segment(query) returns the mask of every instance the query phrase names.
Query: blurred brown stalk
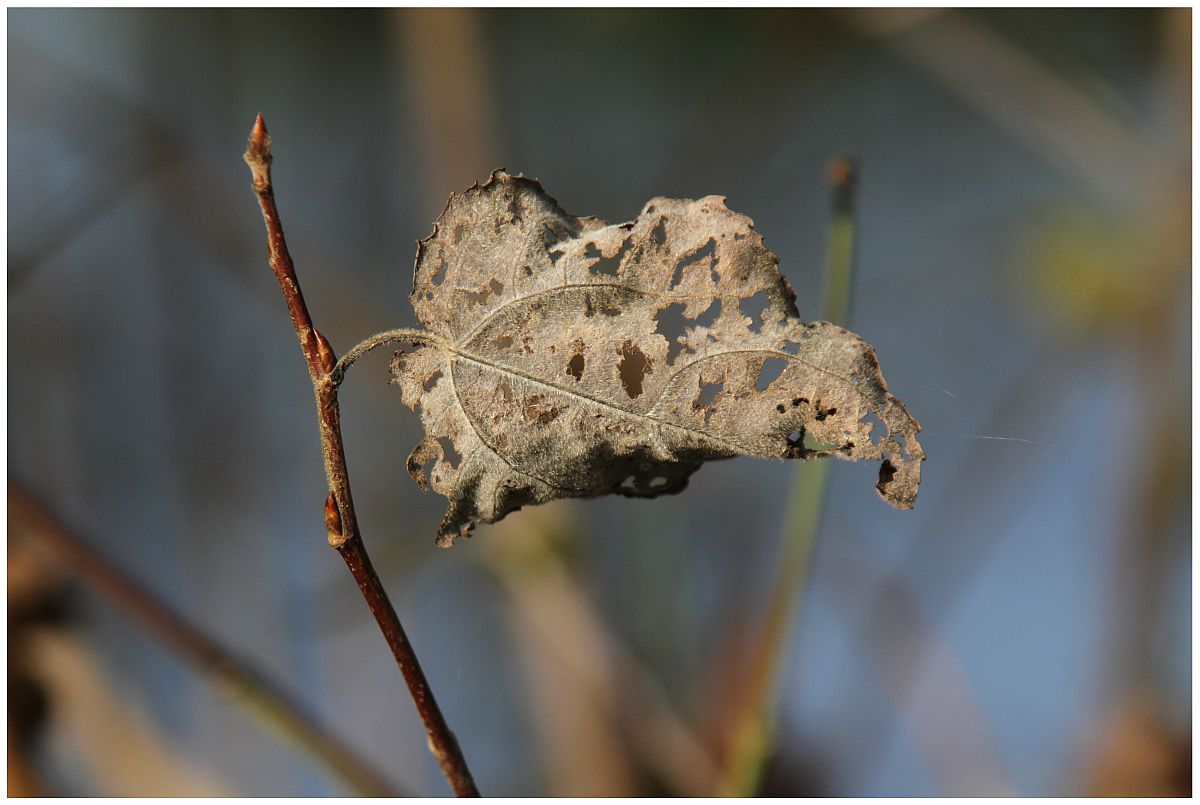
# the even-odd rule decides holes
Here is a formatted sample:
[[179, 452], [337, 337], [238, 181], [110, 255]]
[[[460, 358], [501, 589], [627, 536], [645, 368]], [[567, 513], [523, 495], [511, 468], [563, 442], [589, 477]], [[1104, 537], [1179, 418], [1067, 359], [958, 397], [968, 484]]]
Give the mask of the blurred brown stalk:
[[172, 653], [228, 694], [230, 700], [255, 715], [264, 726], [287, 742], [302, 749], [341, 778], [351, 789], [368, 796], [400, 796], [395, 786], [356, 754], [345, 742], [335, 736], [275, 681], [194, 625], [76, 535], [19, 485], [9, 480], [8, 491], [10, 537], [24, 535], [49, 549], [55, 559]]

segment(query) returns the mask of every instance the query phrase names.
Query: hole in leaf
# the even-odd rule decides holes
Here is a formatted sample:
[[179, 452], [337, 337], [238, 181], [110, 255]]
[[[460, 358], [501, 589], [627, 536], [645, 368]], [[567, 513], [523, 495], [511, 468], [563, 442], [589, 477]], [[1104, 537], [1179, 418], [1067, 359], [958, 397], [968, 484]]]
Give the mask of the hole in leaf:
[[[782, 358], [769, 358], [764, 361], [760, 370], [756, 386], [758, 391], [765, 391], [769, 386], [773, 382], [780, 376], [787, 367], [788, 361]], [[780, 409], [782, 412], [782, 405]]]
[[789, 447], [802, 447], [805, 441], [806, 431], [804, 427], [801, 427], [787, 435], [787, 443]]
[[626, 340], [619, 351], [622, 357], [618, 365], [618, 369], [622, 385], [630, 398], [635, 398], [642, 394], [644, 377], [651, 371], [651, 361], [642, 352], [639, 347], [630, 340]]
[[574, 377], [577, 382], [581, 379], [585, 364], [585, 360], [582, 354], [576, 353], [570, 360], [567, 367], [567, 373]]
[[751, 319], [750, 331], [756, 333], [760, 331], [763, 323], [763, 317], [769, 309], [769, 298], [764, 290], [740, 301], [740, 312]]
[[482, 290], [477, 292], [464, 289], [460, 289], [471, 303], [483, 305], [486, 304], [488, 298], [493, 295], [498, 296], [503, 293], [504, 287], [502, 283], [496, 279], [491, 279], [488, 284]]
[[[430, 284], [437, 285], [441, 283], [444, 278], [445, 264], [445, 259], [440, 259], [429, 279]], [[426, 301], [432, 298], [431, 294]]]
[[798, 333], [796, 341], [790, 339], [785, 342], [784, 350], [790, 354], [794, 355], [798, 355], [804, 347], [806, 342], [813, 337], [812, 326], [814, 325], [808, 324], [805, 329]]
[[815, 406], [815, 419], [818, 421], [823, 421], [830, 415], [837, 413], [837, 407], [824, 408], [820, 400], [818, 400]]
[[[888, 430], [887, 426], [874, 411], [870, 411], [863, 421], [869, 425], [867, 433], [868, 441], [872, 441], [872, 435], [876, 436], [876, 441], [884, 439], [888, 434]], [[875, 429], [878, 424], [879, 430]]]
[[879, 476], [877, 487], [880, 492], [885, 492], [886, 488], [893, 480], [897, 472], [896, 468], [889, 460], [885, 460], [880, 467]]
[[710, 238], [700, 249], [692, 253], [689, 257], [689, 262], [698, 262], [707, 259], [711, 259], [715, 261], [716, 257], [715, 252], [716, 246], [716, 242], [714, 238]]
[[650, 488], [654, 489], [662, 487], [666, 485], [668, 480], [666, 477], [658, 476], [653, 478], [650, 484]]
[[715, 247], [717, 242], [711, 238], [699, 250], [680, 256], [672, 275], [672, 281], [669, 287], [674, 288], [683, 282], [685, 273], [691, 269], [710, 270], [711, 278], [714, 283], [720, 279], [716, 271]]
[[620, 262], [628, 241], [627, 239], [613, 257], [604, 257], [602, 253], [597, 250], [594, 243], [589, 243], [583, 256], [588, 259], [593, 259], [597, 261], [589, 266], [589, 270], [592, 274], [616, 277], [619, 272]]
[[835, 445], [831, 443], [825, 442], [818, 439], [811, 434], [806, 434], [803, 441], [803, 445], [807, 451], [827, 451], [835, 449]]
[[452, 469], [457, 469], [462, 458], [455, 448], [453, 442], [447, 437], [439, 437], [438, 441], [442, 448], [444, 460], [449, 464]]
[[776, 407], [777, 412], [783, 414], [786, 410], [786, 408], [784, 404], [778, 404]]
[[708, 328], [712, 326], [719, 317], [722, 309], [722, 300], [718, 298], [713, 301], [709, 308], [696, 318], [694, 326]]
[[660, 247], [664, 245], [666, 239], [665, 226], [666, 216], [659, 218], [659, 219], [655, 226], [651, 231], [650, 236], [654, 243]]
[[[420, 466], [420, 475], [422, 479], [430, 478], [432, 470], [437, 461], [437, 455], [430, 455]], [[422, 487], [425, 488], [424, 483], [422, 480]]]
[[636, 476], [630, 475], [625, 478], [618, 486], [618, 490], [629, 491], [636, 491]]
[[687, 306], [682, 303], [674, 303], [663, 309], [656, 314], [656, 331], [666, 338], [668, 345], [667, 361], [668, 365], [673, 364], [675, 359], [683, 348], [682, 339], [685, 333], [687, 321], [683, 313]]
[[442, 372], [440, 369], [433, 372], [423, 383], [423, 389], [427, 392], [431, 391], [434, 386], [442, 376]]
[[[697, 409], [704, 408], [712, 408], [717, 395], [725, 388], [725, 383], [705, 383], [700, 386], [700, 394], [696, 395], [696, 401], [691, 405]], [[708, 421], [708, 416], [704, 416], [704, 421]]]

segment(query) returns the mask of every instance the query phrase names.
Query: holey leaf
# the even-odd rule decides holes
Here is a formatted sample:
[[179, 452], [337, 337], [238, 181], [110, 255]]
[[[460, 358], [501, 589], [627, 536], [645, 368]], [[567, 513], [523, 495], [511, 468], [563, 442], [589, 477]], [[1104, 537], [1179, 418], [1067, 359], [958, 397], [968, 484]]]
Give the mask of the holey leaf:
[[742, 455], [781, 459], [839, 458], [882, 462], [876, 489], [890, 504], [907, 510], [915, 502], [924, 454], [916, 438], [920, 425], [888, 390], [872, 347], [840, 326], [800, 321], [793, 292], [748, 217], [730, 211], [718, 195], [695, 200], [652, 199], [633, 222], [614, 225], [565, 213], [536, 181], [496, 171], [487, 183], [451, 197], [431, 236], [419, 244], [412, 301], [431, 338], [414, 352], [397, 352], [390, 369], [407, 405], [419, 410], [426, 434], [408, 460], [408, 470], [424, 489], [428, 482], [451, 502], [439, 530], [439, 544], [448, 545], [479, 522], [493, 523], [524, 505], [609, 494], [649, 497], [679, 492], [704, 461]]

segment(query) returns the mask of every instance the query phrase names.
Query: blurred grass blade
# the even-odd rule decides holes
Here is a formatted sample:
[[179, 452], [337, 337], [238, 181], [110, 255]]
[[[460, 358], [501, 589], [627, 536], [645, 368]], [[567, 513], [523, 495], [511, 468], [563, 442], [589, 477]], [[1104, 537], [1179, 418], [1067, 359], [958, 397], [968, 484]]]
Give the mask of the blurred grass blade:
[[[781, 664], [786, 661], [794, 624], [798, 622], [812, 558], [823, 515], [830, 461], [802, 462], [796, 467], [787, 512], [775, 582], [772, 588], [762, 632], [751, 660], [743, 701], [736, 711], [725, 768], [722, 794], [748, 796], [758, 792], [771, 751], [780, 687], [779, 681]], [[827, 321], [848, 326], [853, 283], [854, 233], [853, 207], [856, 166], [850, 158], [839, 158], [831, 164], [828, 176], [832, 191], [832, 214], [826, 260], [823, 314]]]
[[850, 306], [853, 287], [854, 229], [854, 195], [857, 172], [857, 165], [850, 158], [839, 158], [830, 166], [828, 177], [832, 190], [832, 216], [827, 254], [823, 314], [828, 321], [846, 327], [850, 325]]

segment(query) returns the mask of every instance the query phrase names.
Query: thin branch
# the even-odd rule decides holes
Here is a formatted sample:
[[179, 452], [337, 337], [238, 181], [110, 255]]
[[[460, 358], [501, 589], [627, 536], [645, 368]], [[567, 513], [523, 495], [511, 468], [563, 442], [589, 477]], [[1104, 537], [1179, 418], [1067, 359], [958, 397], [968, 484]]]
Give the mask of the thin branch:
[[397, 796], [396, 788], [338, 738], [328, 732], [312, 714], [268, 677], [187, 620], [60, 522], [26, 491], [10, 480], [8, 486], [10, 529], [26, 533], [52, 550], [54, 556], [109, 602], [221, 688], [230, 693], [234, 701], [262, 718], [266, 725], [289, 742], [298, 745], [339, 775], [349, 786], [367, 796]]
[[478, 796], [479, 794], [456, 739], [446, 723], [400, 621], [372, 565], [360, 534], [353, 504], [340, 427], [335, 356], [327, 340], [315, 329], [299, 286], [277, 210], [270, 175], [271, 141], [260, 113], [250, 134], [245, 159], [253, 175], [253, 188], [259, 201], [267, 231], [270, 264], [279, 282], [308, 366], [314, 390], [324, 463], [330, 489], [325, 508], [326, 526], [330, 545], [337, 550], [352, 573], [404, 677], [427, 734], [430, 748], [457, 796]]

